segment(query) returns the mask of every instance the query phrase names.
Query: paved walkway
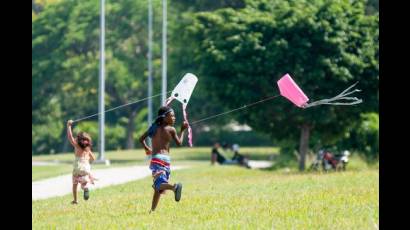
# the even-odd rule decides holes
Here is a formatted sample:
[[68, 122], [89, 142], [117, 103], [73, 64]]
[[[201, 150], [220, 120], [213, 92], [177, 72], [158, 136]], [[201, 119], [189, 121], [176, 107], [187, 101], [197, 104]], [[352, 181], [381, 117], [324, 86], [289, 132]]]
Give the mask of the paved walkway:
[[[98, 179], [95, 183], [95, 185], [90, 185], [91, 190], [106, 187], [108, 186], [126, 183], [131, 181], [141, 179], [151, 175], [151, 172], [147, 166], [132, 166], [130, 167], [120, 167], [105, 169], [98, 169], [92, 170], [93, 175]], [[32, 200], [45, 199], [57, 196], [63, 196], [72, 192], [72, 177], [70, 173], [65, 175], [51, 178], [32, 182]], [[250, 160], [249, 165], [254, 169], [272, 167], [272, 161], [254, 161]], [[32, 162], [32, 165], [57, 165], [57, 162]], [[189, 167], [190, 166], [171, 166], [171, 170], [176, 170]], [[80, 192], [80, 185], [79, 187], [78, 186]]]
[[249, 160], [249, 163], [248, 161], [249, 166], [253, 169], [268, 168], [272, 166], [273, 164], [273, 162], [271, 161], [253, 160]]
[[[126, 183], [127, 182], [144, 178], [144, 177], [151, 176], [151, 172], [147, 166], [133, 166], [129, 167], [121, 167], [106, 169], [100, 169], [92, 170], [92, 174], [98, 179], [95, 184], [90, 186], [91, 190], [108, 186]], [[57, 196], [63, 196], [72, 193], [72, 175], [70, 174], [65, 175], [47, 179], [32, 182], [32, 200], [44, 199]], [[187, 166], [171, 166], [171, 170], [176, 170], [189, 167]], [[82, 189], [78, 186], [79, 191]]]
[[52, 162], [44, 161], [32, 161], [32, 166], [45, 166], [54, 165], [58, 165], [61, 164], [57, 161]]

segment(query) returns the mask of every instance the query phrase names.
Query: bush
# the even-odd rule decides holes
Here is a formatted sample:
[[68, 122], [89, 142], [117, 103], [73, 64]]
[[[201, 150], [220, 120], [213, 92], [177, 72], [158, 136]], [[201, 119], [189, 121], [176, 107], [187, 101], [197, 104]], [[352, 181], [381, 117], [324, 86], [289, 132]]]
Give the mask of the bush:
[[351, 131], [347, 133], [345, 138], [340, 145], [342, 148], [349, 149], [356, 151], [363, 156], [369, 161], [377, 160], [379, 153], [379, 115], [376, 113], [366, 113], [361, 115], [361, 120]]
[[62, 128], [63, 130], [64, 123], [58, 122], [51, 122], [47, 124], [37, 125], [32, 125], [32, 155], [54, 153], [59, 151], [63, 142], [60, 135]]
[[32, 112], [32, 155], [54, 153], [60, 151], [64, 139], [61, 138], [62, 132], [64, 130], [65, 124], [61, 119], [61, 106], [59, 105], [59, 101], [55, 98], [51, 98], [45, 106]]
[[[106, 125], [105, 128], [105, 149], [108, 150], [113, 150], [122, 149], [123, 143], [125, 143], [126, 133], [126, 131], [124, 127], [120, 125]], [[80, 122], [78, 126], [74, 128], [73, 132], [75, 136], [77, 132], [82, 131], [86, 132], [90, 134], [93, 140], [93, 145], [94, 151], [97, 151], [98, 141], [98, 122], [94, 121], [88, 121], [84, 122]]]

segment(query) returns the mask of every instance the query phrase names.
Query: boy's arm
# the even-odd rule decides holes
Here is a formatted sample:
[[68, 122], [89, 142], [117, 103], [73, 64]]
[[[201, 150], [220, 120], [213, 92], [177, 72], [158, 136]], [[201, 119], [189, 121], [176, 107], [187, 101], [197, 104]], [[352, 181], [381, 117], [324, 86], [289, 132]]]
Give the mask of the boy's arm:
[[171, 133], [171, 135], [175, 141], [177, 145], [177, 146], [181, 146], [183, 142], [184, 134], [185, 129], [188, 127], [188, 123], [184, 121], [182, 125], [181, 124], [181, 129], [179, 137], [177, 135], [175, 128], [172, 128]]
[[146, 131], [139, 139], [139, 141], [142, 145], [143, 146], [146, 153], [146, 155], [150, 155], [152, 153], [152, 149], [146, 144], [145, 140], [148, 136], [148, 131]]
[[67, 137], [70, 142], [73, 146], [73, 147], [77, 147], [77, 144], [72, 134], [72, 127], [71, 129], [73, 121], [72, 120], [68, 120], [67, 123]]

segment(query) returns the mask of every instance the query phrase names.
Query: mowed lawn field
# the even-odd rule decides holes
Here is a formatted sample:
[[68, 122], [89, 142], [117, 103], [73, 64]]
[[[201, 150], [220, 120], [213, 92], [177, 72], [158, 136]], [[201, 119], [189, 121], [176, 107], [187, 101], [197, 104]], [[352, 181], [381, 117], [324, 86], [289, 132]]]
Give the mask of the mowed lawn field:
[[[56, 165], [32, 165], [32, 181], [68, 174], [72, 172], [72, 166], [74, 158], [74, 152], [71, 153], [49, 155], [40, 155], [31, 157], [33, 162], [39, 162], [56, 163]], [[142, 149], [115, 151], [107, 151], [105, 157], [110, 160], [111, 164], [110, 166], [92, 164], [92, 169], [101, 169], [113, 167], [122, 167], [138, 165], [144, 166], [149, 164], [149, 161], [144, 152]], [[183, 147], [181, 148], [175, 148], [171, 149], [171, 156], [173, 164], [182, 165], [193, 165], [202, 164], [210, 161], [211, 147], [197, 147], [193, 148]], [[241, 153], [250, 156], [252, 160], [267, 160], [272, 156], [278, 154], [278, 148], [272, 147], [245, 147], [241, 149]], [[224, 153], [227, 158], [233, 157], [233, 153], [228, 151]]]
[[[358, 158], [352, 158], [350, 171], [342, 172], [320, 173], [299, 173], [293, 170], [252, 170], [235, 166], [212, 166], [208, 164], [210, 148], [187, 148], [176, 151], [173, 157], [174, 164], [188, 164], [193, 167], [172, 172], [170, 182], [182, 182], [184, 186], [181, 202], [175, 202], [173, 193], [169, 191], [161, 199], [157, 209], [154, 213], [149, 214], [153, 191], [151, 187], [152, 181], [149, 177], [124, 184], [90, 191], [92, 195], [88, 201], [80, 199], [78, 205], [71, 205], [72, 196], [70, 195], [32, 202], [32, 221], [33, 229], [151, 229], [155, 228], [172, 229], [378, 229], [379, 221], [379, 176], [378, 167], [369, 167]], [[264, 159], [277, 150], [270, 148], [242, 148], [242, 152], [248, 152], [254, 159]], [[144, 164], [144, 156], [142, 152], [137, 154], [141, 158], [131, 159], [132, 162]], [[129, 154], [122, 152], [118, 154]]]

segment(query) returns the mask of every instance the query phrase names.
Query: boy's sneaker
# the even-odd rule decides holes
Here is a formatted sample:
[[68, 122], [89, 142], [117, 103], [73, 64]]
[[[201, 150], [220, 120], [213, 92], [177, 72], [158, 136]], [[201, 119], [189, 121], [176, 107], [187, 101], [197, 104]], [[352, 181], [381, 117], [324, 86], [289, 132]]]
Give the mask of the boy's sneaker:
[[87, 188], [84, 189], [84, 195], [83, 193], [84, 197], [84, 200], [88, 200], [89, 198], [89, 189]]
[[183, 184], [179, 183], [176, 185], [175, 194], [175, 200], [178, 202], [181, 198], [182, 189], [182, 185]]

